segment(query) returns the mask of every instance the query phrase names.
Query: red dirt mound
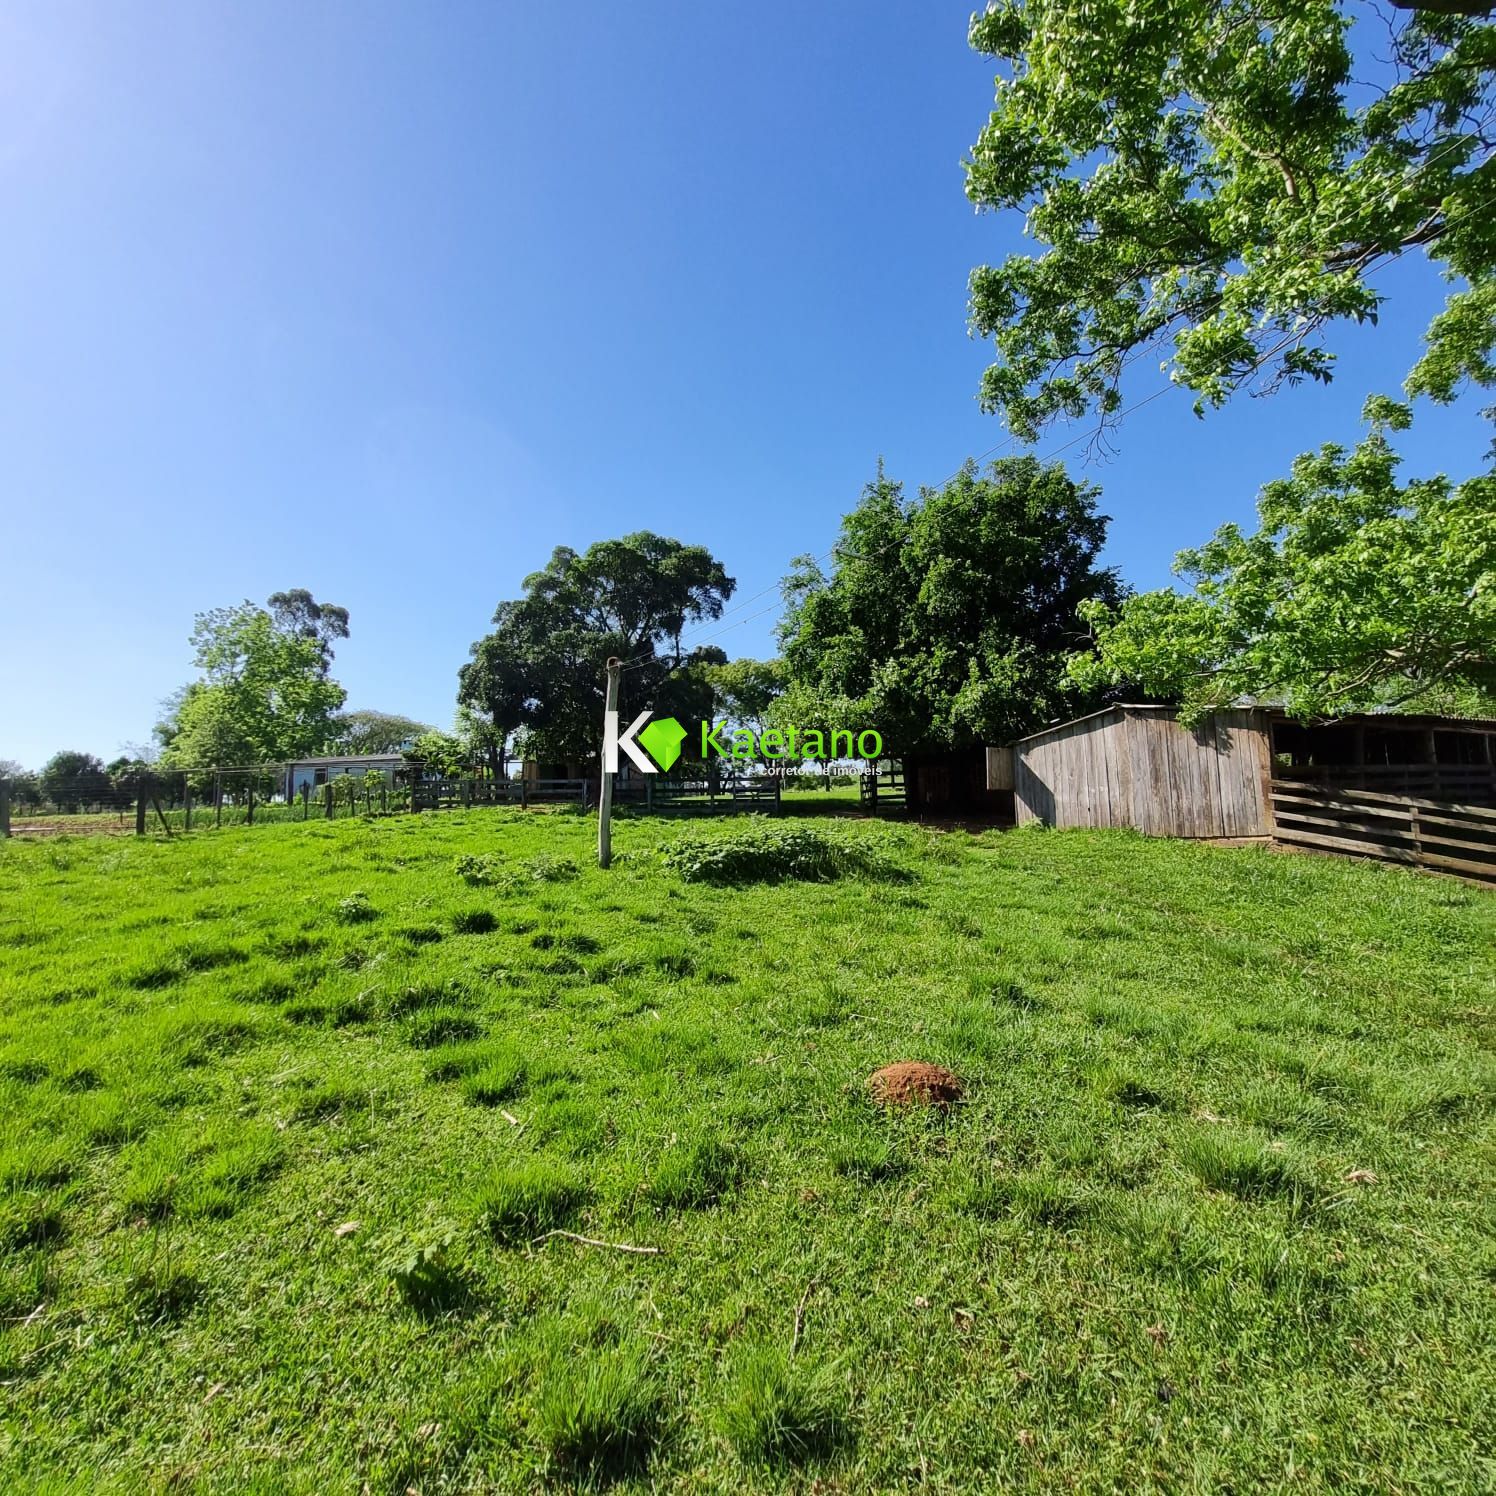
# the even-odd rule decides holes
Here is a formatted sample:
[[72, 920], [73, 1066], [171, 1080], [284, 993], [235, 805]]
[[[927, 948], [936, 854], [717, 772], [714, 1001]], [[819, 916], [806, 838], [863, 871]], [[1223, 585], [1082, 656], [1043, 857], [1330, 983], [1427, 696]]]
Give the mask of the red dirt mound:
[[867, 1083], [872, 1099], [880, 1105], [905, 1105], [918, 1103], [943, 1109], [960, 1099], [963, 1093], [961, 1082], [954, 1074], [940, 1066], [918, 1061], [901, 1061], [882, 1068], [869, 1077]]

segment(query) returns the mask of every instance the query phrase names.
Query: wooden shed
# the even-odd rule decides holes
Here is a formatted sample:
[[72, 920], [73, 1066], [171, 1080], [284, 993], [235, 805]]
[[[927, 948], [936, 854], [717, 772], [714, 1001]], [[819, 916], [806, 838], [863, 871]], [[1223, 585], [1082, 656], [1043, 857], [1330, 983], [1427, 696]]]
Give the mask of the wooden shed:
[[999, 782], [1011, 772], [1017, 824], [1036, 820], [1058, 827], [1132, 827], [1149, 834], [1190, 838], [1263, 837], [1271, 835], [1271, 731], [1266, 711], [1254, 708], [1219, 712], [1198, 731], [1181, 728], [1171, 707], [1118, 705], [1020, 739], [1012, 748], [1008, 763], [996, 749], [990, 774]]
[[989, 788], [1013, 788], [1016, 822], [1038, 821], [1058, 827], [1132, 827], [1150, 834], [1192, 838], [1273, 836], [1309, 845], [1348, 838], [1333, 818], [1350, 819], [1370, 839], [1385, 843], [1393, 838], [1373, 822], [1409, 814], [1402, 800], [1437, 811], [1453, 806], [1482, 823], [1496, 803], [1496, 721], [1383, 713], [1357, 714], [1327, 724], [1299, 724], [1277, 708], [1257, 706], [1220, 711], [1196, 731], [1180, 727], [1173, 707], [1117, 705], [987, 751]]

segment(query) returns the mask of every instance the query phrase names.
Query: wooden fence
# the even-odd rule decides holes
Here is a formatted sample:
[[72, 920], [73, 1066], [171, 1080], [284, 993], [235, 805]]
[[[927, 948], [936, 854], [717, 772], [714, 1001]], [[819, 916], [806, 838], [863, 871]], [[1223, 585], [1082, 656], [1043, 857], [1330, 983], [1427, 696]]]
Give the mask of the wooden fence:
[[863, 807], [874, 813], [908, 808], [907, 786], [902, 763], [895, 761], [883, 761], [858, 776], [859, 798]]
[[753, 811], [777, 814], [781, 807], [781, 780], [775, 775], [717, 775], [699, 779], [682, 779], [660, 776], [645, 776], [615, 790], [615, 802], [654, 812], [693, 812]]
[[1282, 842], [1333, 852], [1356, 854], [1460, 875], [1475, 880], [1496, 883], [1496, 807], [1375, 790], [1312, 782], [1297, 774], [1292, 778], [1274, 778], [1271, 785], [1275, 837]]

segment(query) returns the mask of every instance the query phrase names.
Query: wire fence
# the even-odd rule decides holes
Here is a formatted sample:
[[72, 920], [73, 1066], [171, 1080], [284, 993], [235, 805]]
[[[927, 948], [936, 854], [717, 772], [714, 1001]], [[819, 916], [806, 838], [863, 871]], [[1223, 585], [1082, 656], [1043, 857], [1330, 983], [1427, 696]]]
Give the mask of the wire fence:
[[0, 781], [0, 835], [184, 833], [204, 829], [410, 812], [414, 798], [419, 809], [427, 774], [419, 763], [376, 769], [323, 770], [296, 764], [175, 771], [140, 768], [112, 776], [104, 772]]

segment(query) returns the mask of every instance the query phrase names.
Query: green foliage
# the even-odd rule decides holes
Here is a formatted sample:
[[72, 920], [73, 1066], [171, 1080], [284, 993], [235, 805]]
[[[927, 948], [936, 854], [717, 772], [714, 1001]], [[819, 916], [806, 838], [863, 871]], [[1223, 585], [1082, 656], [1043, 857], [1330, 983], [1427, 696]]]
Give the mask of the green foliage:
[[785, 691], [788, 680], [784, 662], [778, 658], [765, 661], [743, 658], [720, 665], [705, 667], [704, 674], [715, 695], [714, 717], [759, 733], [769, 725], [771, 706]]
[[404, 716], [372, 710], [358, 710], [339, 713], [333, 720], [336, 751], [352, 755], [396, 753], [424, 733], [435, 731], [429, 725]]
[[773, 709], [784, 721], [877, 729], [890, 753], [1006, 741], [1045, 722], [1085, 709], [1090, 700], [1066, 678], [1065, 660], [1082, 638], [1076, 612], [1085, 603], [1115, 604], [1122, 592], [1114, 573], [1097, 565], [1108, 521], [1096, 511], [1097, 489], [1070, 479], [1062, 467], [1025, 458], [997, 461], [983, 474], [971, 462], [941, 490], [922, 489], [918, 501], [906, 503], [901, 486], [879, 475], [844, 521], [832, 576], [805, 559], [784, 586], [789, 609], [781, 631], [790, 688]]
[[454, 860], [454, 871], [468, 884], [476, 886], [491, 885], [500, 881], [504, 875], [502, 859], [491, 853], [465, 854]]
[[197, 614], [192, 641], [201, 678], [185, 687], [168, 705], [157, 732], [163, 746], [160, 762], [164, 769], [273, 764], [326, 751], [336, 737], [336, 712], [347, 694], [328, 674], [332, 637], [347, 637], [347, 611], [328, 605], [325, 610], [300, 591], [272, 597], [273, 613], [248, 603]]
[[1398, 484], [1398, 460], [1382, 426], [1405, 423], [1405, 409], [1375, 400], [1367, 406], [1374, 430], [1352, 453], [1331, 444], [1295, 460], [1291, 476], [1265, 485], [1258, 506], [1260, 529], [1251, 536], [1228, 524], [1206, 546], [1179, 554], [1174, 569], [1191, 584], [1187, 593], [1162, 590], [1130, 598], [1119, 609], [1091, 603], [1082, 611], [1096, 633], [1096, 651], [1072, 662], [1072, 677], [1085, 688], [1134, 682], [1152, 696], [1181, 702], [1187, 723], [1243, 696], [1280, 699], [1299, 717], [1328, 717], [1383, 706], [1428, 710], [1476, 702], [1496, 691], [1496, 477], [1486, 475], [1455, 486], [1442, 477]]
[[94, 755], [78, 751], [62, 751], [53, 755], [42, 768], [38, 777], [39, 788], [54, 805], [65, 811], [96, 802], [109, 793], [112, 787], [102, 762]]
[[631, 662], [624, 679], [624, 701], [683, 718], [708, 716], [713, 696], [701, 669], [726, 658], [718, 648], [685, 650], [681, 638], [687, 625], [718, 618], [736, 583], [708, 550], [643, 531], [598, 543], [581, 553], [559, 546], [544, 569], [525, 578], [523, 598], [501, 603], [494, 616], [495, 630], [472, 646], [472, 659], [459, 673], [459, 703], [488, 717], [499, 740], [524, 727], [527, 753], [566, 760], [593, 754], [602, 737], [604, 667], [610, 655]]
[[1021, 208], [1042, 252], [975, 269], [970, 280], [972, 328], [995, 342], [999, 358], [984, 377], [980, 398], [1026, 440], [1053, 417], [1116, 414], [1123, 365], [1155, 344], [1173, 342], [1167, 363], [1172, 379], [1214, 406], [1260, 374], [1270, 384], [1331, 377], [1333, 358], [1319, 343], [1332, 323], [1375, 321], [1384, 297], [1370, 279], [1388, 261], [1417, 250], [1466, 283], [1429, 329], [1428, 350], [1408, 386], [1447, 400], [1465, 379], [1490, 384], [1496, 331], [1488, 278], [1496, 261], [1496, 178], [1489, 169], [1496, 42], [1487, 4], [1442, 0], [1396, 0], [1415, 13], [1401, 26], [1339, 0], [998, 0], [971, 18], [970, 44], [1002, 62], [994, 109], [966, 163], [968, 197], [980, 208]]
[[429, 729], [416, 737], [405, 751], [406, 760], [422, 764], [427, 773], [444, 777], [458, 777], [470, 768], [470, 758], [462, 741], [454, 735], [434, 729]]
[[373, 905], [367, 893], [363, 891], [357, 891], [338, 900], [334, 908], [333, 913], [336, 920], [343, 924], [355, 924], [364, 923], [376, 919], [378, 912]]
[[909, 873], [876, 839], [849, 835], [840, 828], [748, 815], [724, 827], [685, 828], [661, 849], [662, 863], [686, 881], [729, 885], [781, 881], [823, 882], [845, 877], [868, 877], [895, 881], [909, 878]]

